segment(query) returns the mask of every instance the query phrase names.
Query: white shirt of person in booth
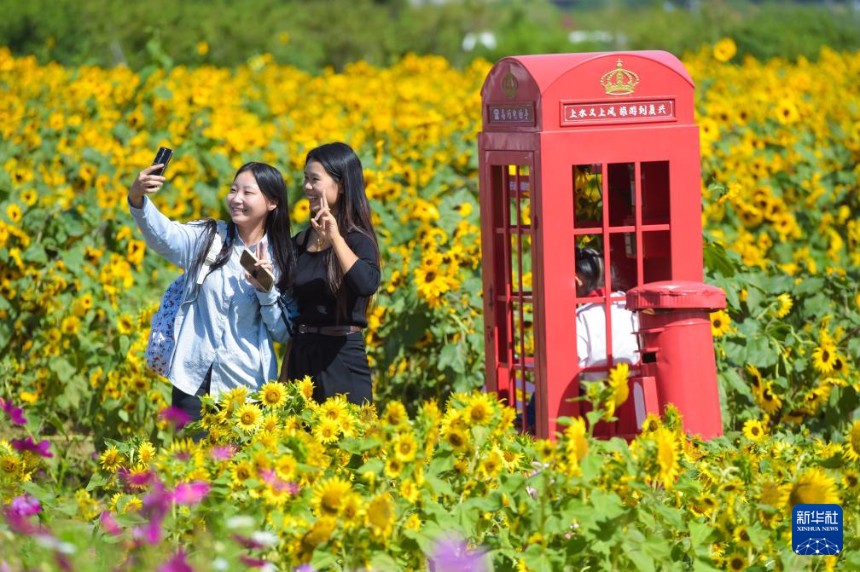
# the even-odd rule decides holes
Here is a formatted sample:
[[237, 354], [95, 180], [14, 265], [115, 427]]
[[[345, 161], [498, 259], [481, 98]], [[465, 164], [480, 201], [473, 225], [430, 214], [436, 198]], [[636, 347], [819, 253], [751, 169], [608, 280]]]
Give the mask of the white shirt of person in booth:
[[[578, 363], [581, 368], [607, 367], [608, 361], [606, 308], [603, 301], [583, 304], [576, 310], [577, 332], [577, 349]], [[616, 290], [611, 295], [622, 298], [611, 301], [610, 311], [612, 342], [611, 354], [613, 366], [622, 362], [634, 365], [639, 363], [639, 347], [636, 332], [638, 328], [638, 318], [636, 314], [626, 309], [623, 290]], [[576, 251], [576, 272], [577, 296], [604, 296], [603, 255], [591, 248], [583, 248]], [[607, 371], [582, 372], [580, 379], [587, 381], [607, 378]]]

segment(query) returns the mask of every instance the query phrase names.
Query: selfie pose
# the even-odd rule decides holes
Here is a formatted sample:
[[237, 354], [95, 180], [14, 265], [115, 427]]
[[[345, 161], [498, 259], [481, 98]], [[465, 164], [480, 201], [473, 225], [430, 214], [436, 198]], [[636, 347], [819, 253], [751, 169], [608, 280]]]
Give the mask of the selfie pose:
[[304, 175], [304, 191], [309, 201], [311, 213], [310, 227], [293, 237], [297, 255], [294, 295], [298, 307], [297, 332], [292, 342], [282, 379], [295, 380], [310, 376], [314, 384], [314, 399], [319, 402], [338, 394], [344, 394], [351, 403], [360, 404], [372, 402], [371, 378], [362, 330], [367, 324], [368, 303], [378, 288], [380, 280], [379, 255], [376, 236], [371, 221], [371, 211], [365, 191], [363, 168], [355, 152], [345, 143], [329, 143], [316, 148], [307, 154]]
[[[171, 220], [161, 213], [147, 196], [158, 192], [166, 181], [160, 162], [142, 170], [128, 191], [130, 210], [149, 247], [185, 271], [184, 292], [173, 323], [175, 344], [166, 361], [166, 377], [172, 382], [172, 405], [184, 411], [195, 421], [201, 417], [200, 396], [208, 393], [215, 396], [240, 386], [255, 390], [278, 375], [272, 340], [287, 342], [289, 333], [278, 302], [279, 297], [290, 290], [295, 268], [285, 184], [281, 172], [265, 163], [249, 162], [237, 171], [226, 199], [231, 221], [202, 220], [183, 224]], [[245, 249], [246, 268], [241, 262]]]

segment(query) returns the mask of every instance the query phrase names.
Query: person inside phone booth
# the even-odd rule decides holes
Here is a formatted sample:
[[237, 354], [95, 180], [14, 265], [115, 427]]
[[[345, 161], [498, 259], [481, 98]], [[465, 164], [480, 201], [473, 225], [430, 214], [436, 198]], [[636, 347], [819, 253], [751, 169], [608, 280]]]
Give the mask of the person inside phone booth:
[[[201, 419], [201, 395], [210, 394], [217, 398], [222, 393], [242, 386], [256, 392], [264, 383], [279, 376], [273, 341], [286, 342], [290, 336], [288, 322], [283, 316], [279, 298], [291, 292], [295, 269], [286, 186], [280, 171], [267, 164], [252, 161], [243, 165], [236, 172], [226, 199], [230, 221], [203, 220], [181, 223], [171, 220], [159, 211], [150, 197], [159, 191], [167, 180], [162, 172], [167, 163], [158, 158], [156, 163], [140, 171], [127, 194], [130, 211], [148, 246], [185, 272], [185, 290], [175, 318], [175, 344], [168, 358], [166, 376], [173, 386], [171, 403], [194, 421]], [[246, 249], [255, 254], [256, 262], [251, 268], [260, 279], [256, 279], [241, 265], [240, 258]], [[267, 274], [274, 278], [270, 283], [262, 277]]]
[[303, 189], [308, 199], [312, 215], [309, 228], [298, 233], [294, 238], [297, 256], [294, 294], [298, 308], [297, 330], [281, 372], [281, 381], [297, 381], [309, 375], [314, 385], [313, 397], [318, 403], [341, 393], [353, 404], [372, 403], [372, 382], [362, 329], [367, 326], [367, 308], [380, 283], [379, 250], [366, 191], [361, 161], [351, 147], [336, 141], [314, 148], [306, 156]]
[[[602, 367], [608, 365], [607, 348], [607, 325], [604, 303], [600, 301], [581, 305], [576, 311], [577, 329], [577, 355], [580, 368]], [[626, 309], [623, 287], [613, 268], [610, 265], [610, 285], [613, 297], [623, 297], [610, 303], [610, 319], [612, 334], [612, 357], [613, 365], [622, 362], [634, 365], [639, 362], [639, 348], [636, 333], [638, 326], [638, 319], [635, 313]], [[603, 254], [592, 248], [576, 248], [576, 277], [578, 297], [596, 297], [605, 298], [607, 294], [604, 288], [604, 265]], [[584, 372], [580, 378], [584, 380], [602, 379], [606, 377], [606, 372]]]
[[[577, 329], [577, 354], [579, 368], [608, 367], [607, 338], [607, 322], [603, 300], [583, 304], [577, 308], [576, 315]], [[622, 284], [614, 269], [610, 266], [610, 285], [613, 297], [623, 297], [610, 303], [610, 314], [612, 339], [612, 359], [613, 365], [624, 362], [634, 365], [639, 363], [639, 347], [636, 332], [638, 328], [638, 316], [626, 308]], [[577, 297], [606, 297], [603, 254], [592, 248], [575, 248], [576, 274], [576, 289]], [[587, 381], [605, 379], [608, 375], [607, 371], [593, 371], [580, 373], [580, 380]], [[527, 422], [530, 429], [535, 426], [536, 417], [534, 395], [527, 404]]]

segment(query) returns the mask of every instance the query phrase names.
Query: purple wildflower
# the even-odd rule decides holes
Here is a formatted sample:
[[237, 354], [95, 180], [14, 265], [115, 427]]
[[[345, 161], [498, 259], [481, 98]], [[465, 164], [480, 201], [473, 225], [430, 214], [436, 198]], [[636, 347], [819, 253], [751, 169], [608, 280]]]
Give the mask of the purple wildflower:
[[103, 511], [100, 516], [100, 522], [105, 531], [109, 534], [113, 536], [117, 536], [121, 534], [122, 530], [113, 515], [110, 511]]
[[485, 572], [489, 570], [483, 549], [470, 550], [464, 540], [454, 535], [447, 535], [437, 539], [432, 552], [428, 559], [429, 568], [430, 572]]
[[158, 572], [193, 572], [193, 569], [186, 560], [186, 556], [184, 551], [180, 549], [172, 558], [157, 569]]
[[50, 446], [50, 442], [46, 440], [42, 440], [37, 444], [31, 436], [28, 436], [24, 439], [12, 439], [11, 442], [13, 448], [19, 451], [29, 451], [45, 458], [50, 458], [54, 456], [49, 450]]
[[176, 504], [183, 505], [191, 505], [199, 503], [208, 494], [210, 487], [208, 483], [201, 481], [195, 481], [190, 483], [182, 483], [178, 484], [173, 493], [173, 499]]
[[164, 409], [160, 412], [160, 416], [166, 421], [173, 425], [174, 429], [178, 431], [187, 425], [191, 420], [190, 415], [181, 409], [171, 406]]
[[27, 517], [40, 513], [41, 507], [39, 500], [27, 494], [25, 494], [14, 498], [9, 505], [9, 510], [10, 510], [23, 517]]
[[117, 472], [118, 474], [128, 487], [135, 489], [143, 488], [151, 483], [155, 476], [153, 472], [148, 470], [139, 472], [133, 472], [123, 467], [120, 467]]
[[210, 450], [210, 454], [214, 461], [225, 461], [231, 459], [235, 453], [236, 449], [230, 445], [223, 446], [218, 446], [214, 447]]
[[15, 406], [11, 400], [5, 400], [0, 397], [0, 407], [9, 417], [12, 423], [21, 425], [26, 424], [27, 420], [23, 415], [23, 409]]
[[261, 568], [265, 567], [269, 564], [266, 560], [254, 558], [250, 557], [246, 555], [240, 555], [240, 561], [247, 566], [254, 568]]
[[26, 494], [14, 498], [9, 504], [2, 509], [6, 520], [11, 530], [16, 533], [31, 536], [42, 531], [41, 527], [36, 525], [29, 520], [29, 517], [33, 516], [39, 513], [41, 509], [38, 499]]
[[154, 483], [152, 491], [143, 499], [143, 507], [140, 512], [143, 517], [148, 519], [148, 522], [141, 526], [133, 529], [132, 534], [134, 538], [140, 539], [149, 544], [157, 544], [161, 539], [162, 529], [161, 524], [171, 505], [172, 495], [166, 490], [161, 482], [157, 480]]

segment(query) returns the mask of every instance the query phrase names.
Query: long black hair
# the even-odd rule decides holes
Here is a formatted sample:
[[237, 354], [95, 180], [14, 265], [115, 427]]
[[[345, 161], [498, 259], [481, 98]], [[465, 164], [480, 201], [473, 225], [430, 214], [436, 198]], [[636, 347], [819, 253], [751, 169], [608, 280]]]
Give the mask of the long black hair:
[[[291, 227], [287, 197], [287, 190], [282, 174], [275, 168], [268, 164], [257, 162], [248, 162], [241, 166], [234, 175], [234, 179], [244, 172], [250, 171], [261, 191], [268, 200], [277, 206], [269, 212], [265, 222], [265, 231], [273, 251], [273, 265], [280, 270], [277, 286], [281, 293], [291, 291], [294, 280], [296, 256], [291, 238]], [[230, 220], [227, 225], [227, 237], [220, 252], [211, 267], [212, 270], [224, 265], [231, 256], [233, 243], [237, 235], [236, 225]], [[217, 231], [217, 224], [215, 220], [209, 219], [200, 223], [206, 226], [201, 241], [204, 246], [199, 252], [194, 264], [195, 269], [200, 268]]]
[[[366, 193], [363, 169], [360, 159], [349, 145], [341, 142], [335, 142], [318, 146], [307, 153], [305, 166], [312, 161], [317, 161], [338, 185], [340, 193], [338, 200], [338, 206], [334, 214], [340, 234], [346, 239], [347, 232], [356, 231], [370, 238], [376, 249], [377, 265], [379, 261], [379, 252], [376, 234], [372, 223], [370, 206]], [[326, 253], [327, 284], [337, 300], [337, 315], [339, 319], [346, 319], [346, 290], [341, 288], [343, 280], [343, 272], [332, 249]]]
[[[575, 259], [576, 275], [582, 283], [578, 291], [583, 295], [587, 295], [596, 290], [604, 287], [605, 276], [604, 259], [603, 254], [594, 248], [588, 247], [584, 248], [576, 248]], [[626, 285], [619, 277], [614, 264], [609, 266], [609, 291], [626, 290]]]

